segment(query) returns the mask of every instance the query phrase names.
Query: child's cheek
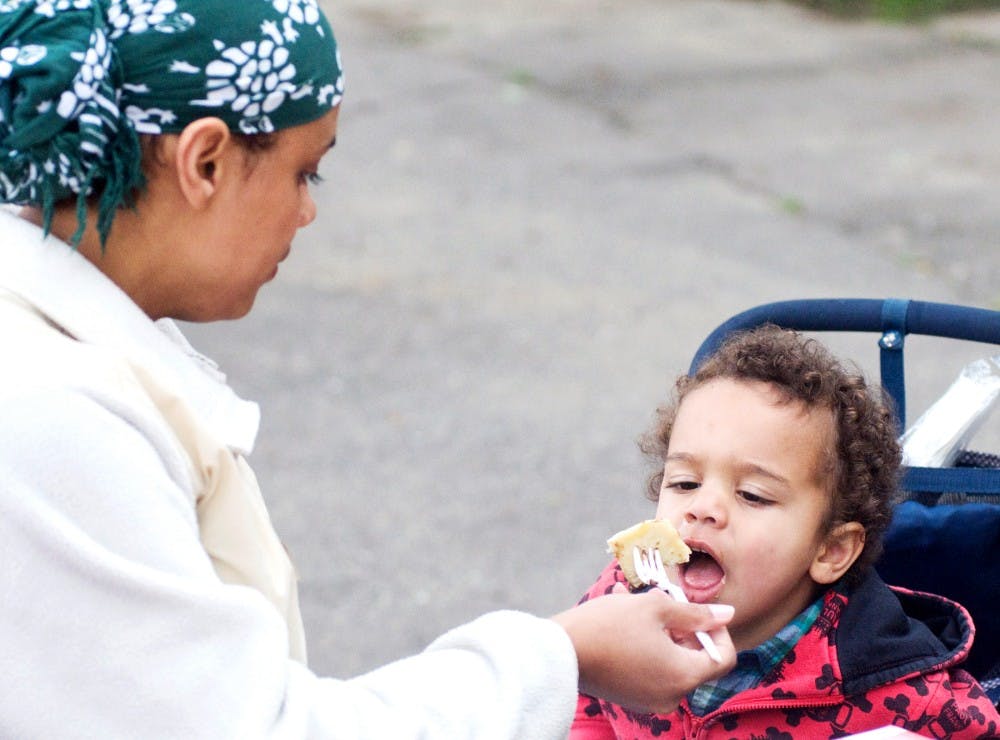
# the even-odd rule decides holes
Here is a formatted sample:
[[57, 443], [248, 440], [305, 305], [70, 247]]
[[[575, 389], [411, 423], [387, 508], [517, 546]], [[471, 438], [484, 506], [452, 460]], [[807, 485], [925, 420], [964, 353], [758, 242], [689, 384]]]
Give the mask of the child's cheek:
[[782, 552], [776, 536], [772, 537], [768, 536], [735, 543], [736, 547], [735, 557], [727, 561], [727, 566], [731, 563], [734, 570], [738, 569], [742, 572], [744, 579], [748, 576], [765, 580], [777, 576], [775, 569], [781, 567], [786, 557]]

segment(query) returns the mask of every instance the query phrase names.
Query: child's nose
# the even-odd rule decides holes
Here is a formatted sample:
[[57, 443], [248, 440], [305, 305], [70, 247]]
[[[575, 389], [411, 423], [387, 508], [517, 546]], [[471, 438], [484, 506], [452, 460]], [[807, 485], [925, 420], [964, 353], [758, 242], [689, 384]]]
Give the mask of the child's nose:
[[684, 520], [689, 525], [724, 526], [727, 520], [727, 514], [725, 506], [725, 499], [721, 486], [704, 482], [691, 496], [684, 514]]

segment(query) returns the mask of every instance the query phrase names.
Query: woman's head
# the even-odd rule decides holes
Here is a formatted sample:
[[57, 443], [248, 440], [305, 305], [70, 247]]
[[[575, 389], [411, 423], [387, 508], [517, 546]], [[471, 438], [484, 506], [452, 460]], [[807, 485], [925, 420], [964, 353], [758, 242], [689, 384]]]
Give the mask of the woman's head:
[[[848, 574], [851, 579], [864, 572], [881, 554], [881, 538], [891, 518], [891, 507], [897, 492], [900, 458], [895, 417], [883, 393], [867, 384], [861, 373], [847, 370], [820, 342], [774, 326], [767, 326], [732, 336], [691, 375], [682, 376], [676, 384], [672, 403], [658, 411], [657, 426], [641, 441], [642, 450], [661, 463], [666, 458], [678, 410], [690, 393], [718, 379], [767, 384], [781, 404], [797, 404], [806, 410], [825, 409], [832, 413], [833, 427], [819, 473], [829, 484], [830, 505], [825, 526], [828, 531], [849, 522], [859, 522], [864, 528], [864, 549]], [[655, 500], [659, 497], [664, 474], [661, 470], [650, 479], [648, 494]]]
[[205, 116], [219, 119], [239, 140], [296, 127], [317, 120], [339, 104], [344, 85], [334, 33], [314, 0], [7, 0], [0, 3], [0, 201], [38, 206], [48, 223], [57, 201], [76, 199], [81, 236], [87, 199], [97, 200], [98, 228], [103, 240], [119, 207], [132, 204], [144, 181], [140, 136], [182, 132], [189, 124]]
[[[152, 137], [146, 148], [148, 184], [135, 209], [120, 211], [105, 252], [96, 254], [93, 237], [81, 245], [81, 251], [153, 318], [170, 317], [193, 321], [239, 318], [251, 309], [259, 289], [276, 275], [280, 263], [289, 254], [296, 232], [315, 218], [317, 209], [310, 190], [325, 155], [335, 143], [339, 108], [332, 109], [318, 119], [269, 134], [245, 136], [233, 134], [219, 118], [197, 118], [180, 133]], [[69, 213], [59, 212], [53, 231], [64, 234]]]

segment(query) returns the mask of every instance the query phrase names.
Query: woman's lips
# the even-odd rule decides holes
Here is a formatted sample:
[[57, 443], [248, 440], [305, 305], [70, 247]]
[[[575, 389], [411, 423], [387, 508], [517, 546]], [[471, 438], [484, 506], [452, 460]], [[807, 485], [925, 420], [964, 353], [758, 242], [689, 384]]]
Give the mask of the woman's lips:
[[277, 275], [279, 270], [280, 263], [284, 261], [289, 255], [291, 250], [291, 246], [290, 245], [285, 249], [284, 253], [275, 264], [272, 271], [267, 279], [267, 281], [273, 280]]

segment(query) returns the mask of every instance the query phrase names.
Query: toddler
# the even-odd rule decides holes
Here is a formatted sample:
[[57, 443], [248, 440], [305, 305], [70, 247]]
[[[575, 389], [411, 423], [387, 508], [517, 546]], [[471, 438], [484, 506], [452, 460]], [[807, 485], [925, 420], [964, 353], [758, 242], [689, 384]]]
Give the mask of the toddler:
[[[571, 738], [835, 738], [890, 724], [939, 738], [986, 738], [1000, 734], [1000, 718], [974, 678], [958, 666], [971, 647], [974, 630], [966, 609], [941, 597], [887, 587], [873, 571], [896, 492], [900, 463], [894, 416], [888, 402], [858, 374], [844, 368], [820, 343], [794, 332], [769, 326], [733, 336], [694, 373], [678, 379], [672, 403], [658, 411], [658, 425], [642, 440], [642, 449], [663, 465], [648, 485], [650, 497], [658, 502], [656, 516], [671, 521], [693, 551], [689, 562], [671, 570], [691, 602], [732, 604], [737, 611], [729, 629], [738, 652], [737, 667], [727, 675], [697, 688], [670, 715], [641, 714], [581, 694]], [[616, 561], [606, 568], [584, 600], [626, 582]]]

